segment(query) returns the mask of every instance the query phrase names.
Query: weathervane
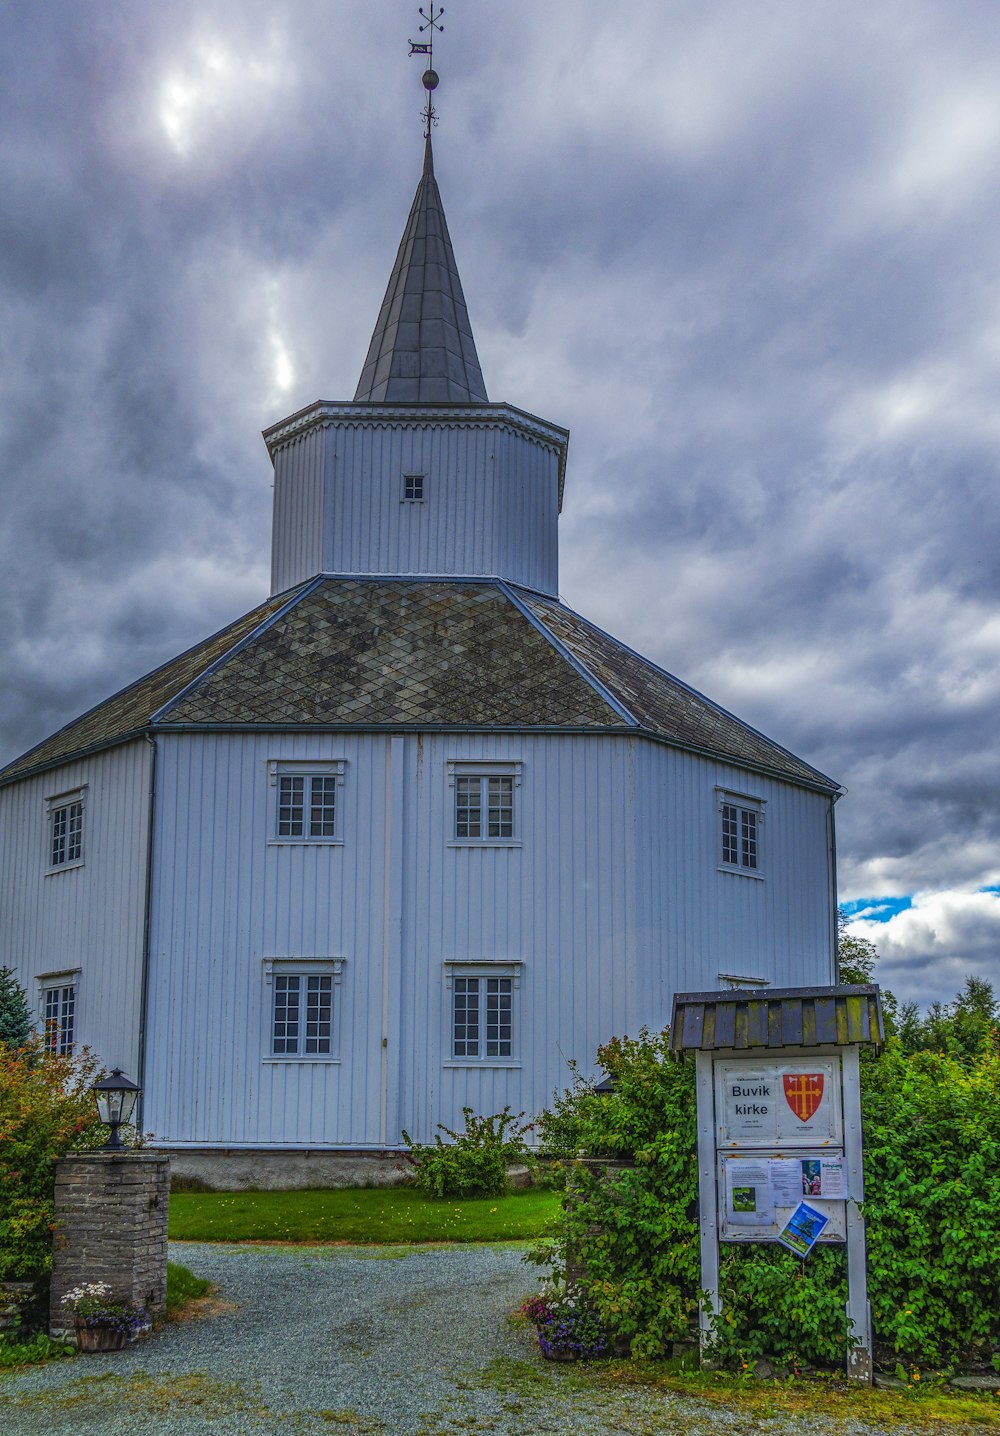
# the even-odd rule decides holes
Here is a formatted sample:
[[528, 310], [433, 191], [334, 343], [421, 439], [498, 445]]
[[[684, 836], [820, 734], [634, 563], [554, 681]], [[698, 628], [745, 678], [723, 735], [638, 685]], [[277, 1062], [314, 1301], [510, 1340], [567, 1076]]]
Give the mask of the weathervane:
[[421, 5], [418, 12], [424, 23], [420, 25], [418, 34], [428, 33], [427, 41], [408, 41], [410, 48], [410, 56], [418, 55], [427, 57], [427, 67], [422, 76], [422, 83], [427, 93], [426, 105], [421, 114], [425, 126], [424, 137], [429, 140], [432, 127], [438, 124], [437, 116], [433, 103], [433, 92], [439, 84], [439, 78], [433, 67], [433, 53], [434, 33], [444, 31], [440, 21], [444, 12], [443, 7], [436, 8], [432, 0], [426, 12]]

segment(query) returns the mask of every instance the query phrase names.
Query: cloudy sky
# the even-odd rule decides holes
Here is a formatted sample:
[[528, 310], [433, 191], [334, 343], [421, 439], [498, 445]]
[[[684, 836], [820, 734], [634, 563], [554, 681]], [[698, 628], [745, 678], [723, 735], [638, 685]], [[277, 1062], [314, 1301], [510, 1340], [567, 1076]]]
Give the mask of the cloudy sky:
[[[561, 538], [563, 599], [844, 783], [838, 808], [841, 895], [883, 954], [878, 977], [903, 997], [949, 999], [969, 973], [1000, 977], [1000, 4], [981, 0], [450, 0], [435, 60], [442, 76], [435, 160], [489, 393], [571, 428], [570, 470]], [[256, 604], [269, 589], [270, 468], [259, 430], [311, 401], [352, 396], [421, 163], [419, 62], [406, 57], [419, 18], [410, 0], [7, 0], [0, 64], [0, 487], [0, 760], [7, 760], [100, 698]]]

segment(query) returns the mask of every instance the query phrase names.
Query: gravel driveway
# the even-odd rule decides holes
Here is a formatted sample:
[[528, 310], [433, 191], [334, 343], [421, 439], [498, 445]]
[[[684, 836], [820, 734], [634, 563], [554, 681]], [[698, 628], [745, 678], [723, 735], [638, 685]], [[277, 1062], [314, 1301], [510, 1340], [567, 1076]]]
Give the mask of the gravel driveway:
[[398, 1436], [456, 1436], [462, 1432], [515, 1436], [545, 1432], [749, 1436], [754, 1433], [860, 1436], [872, 1428], [789, 1418], [763, 1422], [677, 1395], [599, 1388], [579, 1369], [541, 1362], [532, 1332], [511, 1327], [506, 1316], [522, 1297], [537, 1286], [536, 1272], [509, 1246], [377, 1248], [291, 1247], [174, 1244], [171, 1256], [216, 1283], [221, 1307], [211, 1316], [175, 1323], [121, 1353], [56, 1362], [0, 1382], [0, 1431], [6, 1436], [126, 1436], [149, 1432], [183, 1436], [385, 1432]]

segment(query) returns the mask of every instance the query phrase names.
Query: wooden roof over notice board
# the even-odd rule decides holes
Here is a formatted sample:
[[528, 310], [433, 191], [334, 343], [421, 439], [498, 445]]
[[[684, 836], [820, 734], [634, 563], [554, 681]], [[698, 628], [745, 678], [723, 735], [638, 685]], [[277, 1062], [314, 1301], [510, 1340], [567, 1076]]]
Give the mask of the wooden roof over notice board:
[[820, 987], [679, 993], [674, 998], [669, 1043], [672, 1051], [761, 1050], [855, 1044], [876, 1045], [885, 1041], [879, 987], [873, 984]]

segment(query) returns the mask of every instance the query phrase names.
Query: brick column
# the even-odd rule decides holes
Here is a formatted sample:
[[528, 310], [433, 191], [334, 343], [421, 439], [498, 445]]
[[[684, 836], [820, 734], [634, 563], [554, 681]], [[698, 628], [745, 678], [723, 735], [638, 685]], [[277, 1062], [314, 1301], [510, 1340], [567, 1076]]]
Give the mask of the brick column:
[[100, 1151], [68, 1155], [55, 1163], [55, 1216], [54, 1259], [50, 1295], [50, 1330], [53, 1337], [73, 1328], [61, 1304], [62, 1295], [83, 1282], [106, 1282], [116, 1297], [140, 1302], [154, 1315], [162, 1315], [165, 1309], [169, 1178], [169, 1157], [140, 1151]]

